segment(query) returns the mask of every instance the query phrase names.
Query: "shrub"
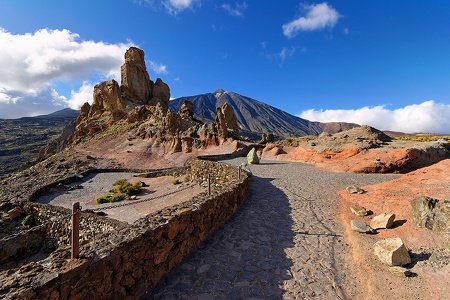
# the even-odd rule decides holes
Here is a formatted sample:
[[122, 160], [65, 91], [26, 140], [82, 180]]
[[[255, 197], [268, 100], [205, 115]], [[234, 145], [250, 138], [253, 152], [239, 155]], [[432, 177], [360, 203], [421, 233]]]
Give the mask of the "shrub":
[[35, 220], [33, 216], [32, 215], [28, 215], [22, 220], [21, 224], [24, 226], [30, 226], [30, 227], [35, 225]]
[[189, 176], [187, 175], [186, 175], [183, 180], [185, 183], [188, 183], [190, 180]]
[[125, 179], [119, 179], [112, 185], [118, 187], [109, 190], [110, 194], [105, 196], [101, 196], [96, 198], [96, 204], [111, 203], [121, 201], [130, 196], [138, 194], [142, 187], [142, 183], [138, 182], [134, 184], [132, 184]]
[[176, 178], [172, 180], [172, 184], [175, 185], [182, 183], [179, 181], [180, 180]]
[[119, 186], [125, 183], [127, 183], [127, 180], [125, 179], [119, 179], [113, 183], [113, 186]]

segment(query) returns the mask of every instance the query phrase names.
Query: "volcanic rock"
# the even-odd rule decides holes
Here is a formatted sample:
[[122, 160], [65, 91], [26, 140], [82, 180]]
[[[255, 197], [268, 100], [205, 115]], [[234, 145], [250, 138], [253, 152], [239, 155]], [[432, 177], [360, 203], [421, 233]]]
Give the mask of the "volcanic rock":
[[363, 222], [356, 220], [351, 220], [350, 224], [352, 230], [361, 233], [365, 233], [372, 234], [377, 232], [370, 226]]
[[381, 262], [390, 266], [399, 266], [411, 263], [411, 258], [406, 247], [403, 242], [400, 238], [389, 238], [378, 241], [374, 245], [374, 254], [379, 258]]
[[371, 220], [370, 225], [372, 228], [377, 229], [386, 229], [392, 227], [393, 224], [395, 219], [395, 214], [383, 213], [381, 214], [376, 216]]
[[184, 101], [181, 107], [180, 111], [180, 115], [185, 118], [191, 119], [194, 115], [194, 105], [191, 101], [185, 100], [187, 101]]
[[363, 194], [365, 191], [362, 189], [358, 187], [351, 185], [353, 186], [348, 186], [346, 189], [349, 194]]
[[446, 230], [450, 228], [450, 200], [439, 200], [424, 196], [414, 198], [411, 202], [411, 222], [414, 226], [427, 228], [433, 230], [441, 231]]
[[366, 216], [367, 214], [367, 210], [362, 206], [358, 204], [352, 204], [350, 207], [351, 212], [358, 216]]
[[91, 115], [95, 114], [97, 110], [103, 111], [107, 110], [108, 111], [114, 111], [120, 109], [124, 109], [120, 94], [120, 88], [117, 82], [113, 79], [111, 80], [102, 82], [94, 86], [93, 101], [89, 114]]
[[168, 105], [170, 98], [170, 87], [159, 78], [158, 77], [153, 87], [153, 96], [151, 100], [149, 101], [149, 105], [154, 106], [158, 103], [162, 103], [164, 108], [168, 109]]
[[389, 272], [393, 274], [394, 276], [401, 277], [408, 277], [412, 275], [411, 271], [405, 268], [398, 266], [393, 266], [388, 268]]
[[257, 155], [256, 149], [254, 148], [252, 148], [247, 155], [247, 160], [249, 164], [259, 164], [259, 159]]
[[235, 133], [239, 133], [239, 130], [236, 117], [231, 106], [226, 102], [222, 105], [221, 110], [221, 111], [224, 117], [227, 128], [235, 132]]
[[138, 100], [142, 104], [147, 104], [151, 97], [151, 89], [152, 85], [148, 74], [146, 68], [144, 56], [144, 51], [135, 47], [131, 47], [126, 51], [125, 56], [125, 62], [121, 68], [121, 90], [125, 97], [126, 98], [134, 99]]

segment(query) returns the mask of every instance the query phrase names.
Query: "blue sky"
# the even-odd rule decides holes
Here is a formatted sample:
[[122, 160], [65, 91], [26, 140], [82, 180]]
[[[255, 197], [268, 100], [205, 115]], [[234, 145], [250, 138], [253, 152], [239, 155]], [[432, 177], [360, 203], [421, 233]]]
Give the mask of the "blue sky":
[[394, 1], [388, 0], [368, 1], [266, 1], [256, 0], [234, 1], [190, 0], [36, 1], [1, 0], [0, 8], [0, 118], [11, 118], [48, 113], [68, 106], [75, 107], [92, 100], [92, 86], [99, 82], [111, 78], [120, 79], [120, 68], [125, 50], [132, 45], [145, 50], [147, 66], [151, 79], [162, 78], [170, 87], [173, 98], [212, 92], [219, 88], [248, 96], [309, 120], [353, 122], [372, 125], [380, 129], [416, 132], [450, 133], [450, 1]]

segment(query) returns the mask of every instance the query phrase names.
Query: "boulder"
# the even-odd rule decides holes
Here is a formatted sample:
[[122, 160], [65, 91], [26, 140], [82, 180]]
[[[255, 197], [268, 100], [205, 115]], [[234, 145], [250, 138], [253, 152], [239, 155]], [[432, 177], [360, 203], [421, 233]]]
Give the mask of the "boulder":
[[12, 209], [7, 212], [8, 216], [11, 220], [17, 219], [21, 214], [21, 210], [18, 208], [14, 208]]
[[144, 51], [138, 48], [134, 47], [130, 47], [125, 54], [125, 61], [121, 68], [121, 89], [123, 94], [125, 98], [129, 98], [137, 100], [142, 104], [147, 104], [150, 99], [151, 93], [151, 89], [152, 85], [148, 74], [146, 68], [144, 56]]
[[371, 220], [370, 225], [372, 228], [377, 229], [384, 229], [391, 228], [393, 225], [395, 218], [395, 214], [383, 213], [376, 216]]
[[245, 162], [241, 163], [240, 166], [241, 170], [245, 172], [248, 177], [252, 177], [252, 173], [247, 163]]
[[348, 186], [346, 189], [349, 194], [363, 194], [365, 191], [362, 189], [358, 187], [351, 185], [353, 186]]
[[371, 234], [376, 233], [376, 231], [368, 225], [366, 223], [359, 221], [355, 220], [351, 220], [350, 224], [352, 230], [361, 233], [366, 233]]
[[418, 227], [427, 228], [433, 230], [442, 231], [450, 229], [450, 200], [439, 200], [424, 196], [414, 198], [411, 202], [411, 215], [410, 213], [411, 220], [411, 224]]
[[383, 263], [390, 266], [399, 266], [411, 263], [411, 258], [406, 247], [403, 242], [400, 238], [387, 238], [374, 243], [374, 253], [380, 260]]
[[395, 276], [400, 277], [408, 277], [412, 275], [411, 271], [405, 268], [398, 266], [393, 266], [388, 268], [389, 272]]
[[247, 160], [249, 164], [259, 164], [259, 159], [257, 155], [256, 149], [254, 148], [253, 147], [247, 155]]
[[358, 216], [366, 216], [367, 214], [367, 210], [362, 206], [358, 204], [352, 204], [351, 206], [350, 204], [350, 209], [352, 212], [353, 213]]

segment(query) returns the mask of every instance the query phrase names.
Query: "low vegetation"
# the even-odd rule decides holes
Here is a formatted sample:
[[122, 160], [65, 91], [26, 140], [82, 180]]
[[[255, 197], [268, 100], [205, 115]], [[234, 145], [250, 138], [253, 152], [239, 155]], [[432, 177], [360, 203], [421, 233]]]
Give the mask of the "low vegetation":
[[415, 135], [409, 135], [393, 136], [392, 138], [399, 140], [409, 141], [428, 142], [442, 140], [450, 141], [450, 136], [444, 136], [428, 134], [419, 134]]
[[97, 204], [108, 203], [118, 202], [129, 198], [130, 196], [137, 195], [140, 191], [142, 187], [142, 183], [138, 182], [133, 184], [129, 182], [125, 179], [119, 179], [112, 185], [116, 188], [111, 189], [109, 194], [105, 196], [101, 196], [96, 199]]

